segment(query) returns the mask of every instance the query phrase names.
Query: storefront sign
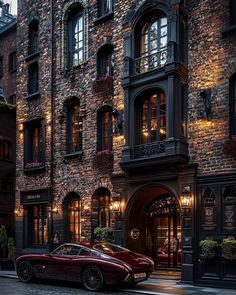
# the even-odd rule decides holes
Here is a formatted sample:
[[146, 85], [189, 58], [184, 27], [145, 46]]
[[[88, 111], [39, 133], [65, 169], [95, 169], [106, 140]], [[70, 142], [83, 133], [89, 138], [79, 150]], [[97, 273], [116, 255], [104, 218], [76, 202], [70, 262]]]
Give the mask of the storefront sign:
[[131, 235], [130, 233], [131, 238], [136, 239], [138, 239], [140, 235], [140, 233], [139, 229], [135, 228], [131, 230]]
[[28, 191], [21, 192], [21, 204], [25, 205], [29, 204], [40, 203], [45, 203], [49, 201], [50, 199], [50, 190], [48, 189], [44, 189], [46, 190]]

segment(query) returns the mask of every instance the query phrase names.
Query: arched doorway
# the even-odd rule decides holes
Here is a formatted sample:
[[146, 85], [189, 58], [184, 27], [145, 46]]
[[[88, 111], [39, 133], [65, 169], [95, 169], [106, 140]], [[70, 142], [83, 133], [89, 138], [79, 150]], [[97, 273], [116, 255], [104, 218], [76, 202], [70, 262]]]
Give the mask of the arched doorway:
[[177, 269], [181, 267], [182, 263], [181, 238], [182, 232], [181, 228], [180, 207], [179, 203], [173, 192], [166, 187], [158, 184], [150, 184], [149, 186], [145, 186], [136, 191], [127, 204], [126, 215], [128, 223], [128, 248], [134, 251], [147, 255], [153, 259], [157, 269]]
[[155, 264], [156, 268], [180, 268], [182, 263], [181, 239], [181, 235], [180, 212], [179, 205], [175, 197], [170, 194], [171, 193], [167, 193], [160, 196], [150, 203], [151, 204], [147, 207], [146, 216], [147, 220], [146, 224], [147, 230], [147, 247], [149, 256], [153, 257]]

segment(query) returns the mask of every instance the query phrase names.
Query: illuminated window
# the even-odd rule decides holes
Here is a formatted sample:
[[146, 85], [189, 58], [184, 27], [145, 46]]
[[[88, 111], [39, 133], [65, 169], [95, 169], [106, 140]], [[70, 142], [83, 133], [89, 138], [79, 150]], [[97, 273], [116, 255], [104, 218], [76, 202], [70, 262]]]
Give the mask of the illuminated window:
[[29, 122], [28, 122], [25, 127], [25, 168], [32, 168], [37, 166], [41, 166], [44, 161], [44, 156], [45, 150], [44, 152], [43, 135], [43, 125], [41, 120], [37, 120]]
[[69, 225], [68, 223], [69, 229], [70, 237], [70, 242], [78, 242], [80, 241], [81, 231], [81, 222], [80, 218], [81, 212], [81, 201], [78, 199], [71, 199], [68, 203], [68, 217]]
[[11, 145], [10, 141], [6, 140], [0, 140], [0, 160], [10, 160], [11, 149]]
[[82, 119], [80, 111], [80, 107], [79, 104], [72, 104], [72, 105], [68, 107], [67, 120], [67, 152], [68, 154], [73, 153], [80, 151], [82, 151], [82, 130], [83, 126]]
[[106, 44], [108, 45], [104, 45], [99, 51], [97, 57], [97, 62], [98, 68], [97, 70], [98, 74], [98, 78], [102, 76], [113, 76], [113, 64], [112, 59], [113, 51], [113, 47], [114, 46]]
[[71, 68], [77, 66], [85, 60], [84, 47], [84, 21], [83, 10], [82, 8], [78, 10], [77, 10], [69, 15], [68, 22], [67, 21], [68, 31], [68, 67]]
[[112, 150], [112, 108], [108, 106], [107, 106], [98, 111], [98, 151], [105, 150]]
[[47, 226], [48, 228], [47, 220], [47, 216], [46, 205], [33, 205], [31, 209], [32, 218], [33, 232], [33, 245], [40, 245], [42, 246], [47, 244]]
[[166, 139], [166, 97], [164, 92], [161, 91], [156, 93], [151, 94], [147, 94], [146, 97], [141, 100], [138, 105], [138, 109], [139, 143], [144, 144], [152, 142], [161, 141]]
[[38, 52], [38, 48], [39, 40], [38, 42], [39, 37], [39, 33], [38, 28], [39, 25], [37, 20], [34, 20], [30, 23], [29, 28], [29, 32], [28, 39], [29, 37], [28, 50], [28, 54], [30, 55], [35, 53]]

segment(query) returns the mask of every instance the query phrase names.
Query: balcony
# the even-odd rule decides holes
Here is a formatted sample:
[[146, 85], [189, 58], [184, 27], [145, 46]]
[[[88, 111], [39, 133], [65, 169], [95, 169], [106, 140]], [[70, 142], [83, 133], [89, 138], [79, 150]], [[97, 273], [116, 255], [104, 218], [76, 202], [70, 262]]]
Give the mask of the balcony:
[[169, 138], [168, 140], [155, 142], [146, 144], [138, 145], [131, 147], [126, 146], [122, 151], [122, 159], [120, 165], [124, 171], [128, 171], [133, 169], [137, 169], [141, 168], [167, 164], [168, 163], [184, 163], [188, 162], [189, 158], [188, 153], [188, 145], [185, 139], [179, 139]]
[[147, 73], [148, 72], [155, 70], [162, 69], [167, 65], [172, 63], [176, 61], [177, 54], [176, 51], [176, 43], [172, 41], [169, 41], [167, 47], [150, 55], [141, 56], [141, 57], [134, 59], [130, 57], [125, 57], [124, 62], [123, 79], [128, 77], [131, 76], [135, 76]]

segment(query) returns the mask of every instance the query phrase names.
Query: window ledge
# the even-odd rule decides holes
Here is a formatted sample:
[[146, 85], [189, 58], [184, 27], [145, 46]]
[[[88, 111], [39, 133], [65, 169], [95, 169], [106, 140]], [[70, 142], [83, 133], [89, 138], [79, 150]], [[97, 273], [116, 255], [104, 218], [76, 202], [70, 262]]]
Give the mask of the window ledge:
[[30, 100], [35, 99], [40, 97], [40, 93], [39, 92], [35, 92], [35, 93], [29, 95], [25, 97], [26, 100]]
[[36, 172], [34, 173], [40, 172], [44, 170], [45, 170], [45, 166], [43, 162], [42, 165], [37, 167], [25, 168], [24, 169], [24, 173], [33, 173]]
[[227, 26], [224, 30], [223, 28], [222, 34], [225, 35], [230, 35], [231, 33], [235, 33], [236, 31], [236, 24], [235, 24], [233, 25], [232, 25], [228, 27]]
[[94, 25], [97, 25], [108, 20], [112, 19], [114, 15], [113, 11], [112, 13], [111, 11], [110, 13], [103, 15], [99, 17], [94, 21]]
[[66, 158], [72, 158], [79, 157], [77, 158], [81, 157], [83, 152], [81, 151], [76, 151], [78, 152], [68, 153], [63, 156]]
[[27, 56], [25, 59], [26, 62], [30, 61], [36, 58], [40, 55], [40, 51], [36, 51], [38, 52], [35, 52]]

